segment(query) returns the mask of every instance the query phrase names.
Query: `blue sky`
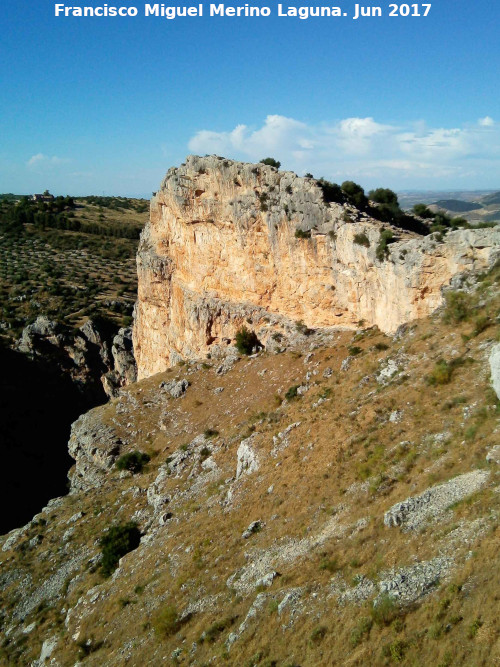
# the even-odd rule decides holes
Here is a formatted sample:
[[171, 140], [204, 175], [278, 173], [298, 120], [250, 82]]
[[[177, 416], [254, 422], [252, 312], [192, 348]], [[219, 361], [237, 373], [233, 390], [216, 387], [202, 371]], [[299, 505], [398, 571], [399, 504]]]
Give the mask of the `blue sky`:
[[[500, 41], [498, 37], [499, 6], [482, 0], [439, 0], [426, 18], [351, 18], [355, 3], [342, 2], [342, 9], [351, 15], [344, 18], [277, 18], [277, 1], [267, 2], [274, 15], [269, 18], [179, 18], [172, 20], [143, 16], [144, 3], [123, 2], [140, 10], [136, 18], [55, 18], [54, 3], [48, 0], [3, 0], [0, 67], [0, 192], [32, 192], [49, 188], [53, 193], [147, 195], [157, 188], [168, 167], [180, 163], [188, 153], [217, 153], [231, 158], [255, 161], [269, 155], [281, 160], [283, 168], [341, 181], [351, 177], [366, 187], [385, 186], [397, 189], [500, 188]], [[105, 3], [82, 1], [79, 6], [98, 6]], [[380, 4], [387, 15], [389, 4]]]

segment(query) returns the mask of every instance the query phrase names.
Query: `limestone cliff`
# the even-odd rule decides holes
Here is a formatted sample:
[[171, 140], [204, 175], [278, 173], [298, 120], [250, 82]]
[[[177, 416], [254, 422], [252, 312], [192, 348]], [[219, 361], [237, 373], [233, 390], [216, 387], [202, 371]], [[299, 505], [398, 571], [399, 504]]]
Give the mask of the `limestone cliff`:
[[[351, 206], [324, 202], [323, 191], [315, 180], [261, 164], [253, 165], [210, 156], [203, 158], [190, 155], [182, 166], [170, 169], [151, 203], [150, 220], [142, 234], [138, 256], [138, 298], [134, 331], [134, 348], [140, 378], [162, 371], [182, 358], [198, 357], [231, 343], [238, 328], [247, 322], [265, 344], [274, 333], [291, 331], [300, 319], [310, 328], [339, 326], [354, 327], [359, 320], [390, 333], [404, 322], [427, 315], [442, 303], [441, 289], [458, 273], [486, 269], [499, 253], [500, 231], [492, 229], [454, 231], [439, 242], [435, 235], [425, 237], [394, 229], [396, 237], [382, 261], [376, 255], [382, 225]], [[365, 233], [370, 245], [356, 243], [355, 237]]]
[[121, 386], [136, 381], [136, 370], [132, 342], [132, 333], [130, 328], [122, 328], [118, 330], [112, 325], [89, 319], [77, 330], [52, 320], [44, 316], [39, 316], [35, 322], [26, 326], [17, 345], [18, 350], [40, 364], [57, 371], [69, 379], [86, 399], [82, 407], [86, 409], [111, 397], [116, 396]]

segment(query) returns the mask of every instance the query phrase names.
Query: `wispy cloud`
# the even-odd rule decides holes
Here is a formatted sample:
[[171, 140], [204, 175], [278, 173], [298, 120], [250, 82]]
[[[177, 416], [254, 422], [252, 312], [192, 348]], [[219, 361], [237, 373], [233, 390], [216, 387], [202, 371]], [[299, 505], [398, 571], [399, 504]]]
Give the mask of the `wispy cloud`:
[[37, 153], [30, 158], [25, 164], [30, 168], [56, 166], [68, 163], [70, 160], [66, 158], [61, 158], [57, 156], [48, 156], [42, 153]]
[[394, 125], [382, 123], [371, 117], [355, 117], [317, 124], [310, 124], [280, 115], [268, 115], [261, 127], [254, 128], [241, 124], [230, 130], [221, 132], [201, 130], [191, 138], [188, 145], [191, 152], [202, 154], [214, 153], [228, 157], [255, 161], [270, 155], [281, 161], [284, 167], [300, 174], [310, 172], [330, 178], [355, 178], [369, 185], [386, 183], [393, 187], [429, 187], [457, 185], [481, 181], [483, 174], [490, 183], [495, 174], [500, 185], [500, 128], [488, 115], [478, 121], [458, 127], [428, 127], [423, 121]]

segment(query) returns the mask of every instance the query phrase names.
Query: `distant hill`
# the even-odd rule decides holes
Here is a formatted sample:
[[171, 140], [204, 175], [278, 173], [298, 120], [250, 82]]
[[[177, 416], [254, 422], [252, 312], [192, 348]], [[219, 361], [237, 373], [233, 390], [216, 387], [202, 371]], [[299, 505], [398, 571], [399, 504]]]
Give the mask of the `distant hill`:
[[493, 205], [496, 204], [500, 204], [500, 191], [493, 193], [482, 198], [481, 202], [483, 206]]
[[454, 199], [448, 199], [446, 200], [441, 200], [434, 202], [433, 206], [434, 205], [440, 208], [455, 212], [467, 212], [475, 210], [482, 208], [481, 204]]
[[440, 200], [459, 200], [469, 202], [483, 202], [483, 198], [496, 194], [496, 190], [445, 190], [423, 191], [409, 191], [397, 191], [398, 199], [401, 207], [407, 210], [411, 209], [415, 203], [423, 203], [428, 205]]

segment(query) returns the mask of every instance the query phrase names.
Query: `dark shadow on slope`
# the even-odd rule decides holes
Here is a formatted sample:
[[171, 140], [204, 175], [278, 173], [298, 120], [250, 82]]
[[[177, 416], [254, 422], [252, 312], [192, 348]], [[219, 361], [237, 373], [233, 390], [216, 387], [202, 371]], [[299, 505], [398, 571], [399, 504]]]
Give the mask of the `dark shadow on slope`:
[[52, 498], [67, 493], [67, 473], [73, 462], [67, 451], [71, 423], [83, 412], [92, 406], [70, 380], [59, 373], [30, 360], [22, 354], [0, 346], [0, 507], [0, 535], [25, 524]]

